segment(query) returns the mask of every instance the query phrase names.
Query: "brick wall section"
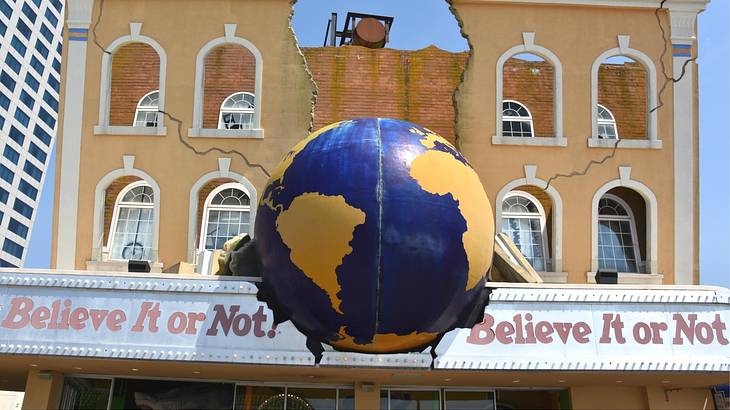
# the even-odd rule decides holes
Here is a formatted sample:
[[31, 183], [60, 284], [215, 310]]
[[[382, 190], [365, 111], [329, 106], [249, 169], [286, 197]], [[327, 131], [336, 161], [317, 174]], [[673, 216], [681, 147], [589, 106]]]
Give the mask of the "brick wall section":
[[204, 207], [205, 209], [205, 202], [209, 194], [215, 189], [221, 185], [232, 182], [236, 182], [235, 180], [228, 178], [217, 178], [207, 182], [200, 190], [198, 194], [198, 206], [196, 232], [196, 247], [198, 246], [200, 238], [200, 231], [202, 226]]
[[247, 48], [237, 45], [227, 44], [215, 48], [207, 54], [205, 61], [203, 112], [203, 128], [217, 128], [221, 104], [229, 96], [237, 92], [246, 92], [255, 93], [255, 57]]
[[603, 64], [599, 67], [598, 78], [598, 102], [612, 112], [617, 123], [619, 139], [645, 139], [647, 134], [646, 129], [648, 111], [647, 100], [647, 75], [645, 69], [638, 63], [627, 62], [622, 65], [616, 64]]
[[358, 117], [386, 117], [407, 120], [429, 128], [451, 141], [455, 142], [455, 114], [453, 104], [453, 94], [459, 84], [468, 56], [467, 52], [451, 53], [432, 46], [416, 51], [385, 49], [372, 49], [356, 46], [303, 48], [303, 53], [318, 89], [318, 96], [314, 114], [314, 129], [338, 121]]
[[159, 89], [159, 57], [156, 52], [151, 46], [141, 43], [130, 43], [117, 50], [112, 57], [112, 69], [109, 125], [128, 126], [133, 125], [136, 107], [140, 99], [149, 92]]
[[553, 95], [554, 70], [551, 64], [545, 61], [528, 61], [512, 57], [505, 62], [503, 70], [503, 99], [508, 100], [515, 100], [527, 107], [533, 118], [533, 134], [538, 137], [554, 137], [553, 116], [553, 106], [554, 102]]
[[129, 184], [141, 179], [134, 176], [125, 176], [117, 179], [110, 184], [105, 191], [104, 212], [104, 221], [103, 242], [105, 246], [109, 237], [114, 208], [119, 193]]

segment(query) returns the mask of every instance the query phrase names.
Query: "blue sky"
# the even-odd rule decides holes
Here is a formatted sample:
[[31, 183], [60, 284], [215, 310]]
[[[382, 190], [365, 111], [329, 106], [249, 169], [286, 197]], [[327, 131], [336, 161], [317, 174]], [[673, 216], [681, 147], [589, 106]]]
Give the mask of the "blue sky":
[[[716, 0], [699, 16], [700, 114], [700, 246], [701, 283], [730, 287], [730, 164], [730, 83], [728, 74], [730, 70], [730, 1]], [[418, 1], [418, 7], [412, 7], [414, 2], [386, 0], [359, 0], [347, 1], [300, 0], [295, 6], [293, 26], [301, 46], [322, 46], [325, 30], [331, 11], [339, 12], [340, 30], [347, 11], [395, 16], [389, 46], [394, 48], [419, 49], [433, 44], [450, 51], [467, 50], [467, 43], [461, 36], [457, 25], [443, 0]], [[55, 154], [51, 159], [25, 267], [49, 267]]]

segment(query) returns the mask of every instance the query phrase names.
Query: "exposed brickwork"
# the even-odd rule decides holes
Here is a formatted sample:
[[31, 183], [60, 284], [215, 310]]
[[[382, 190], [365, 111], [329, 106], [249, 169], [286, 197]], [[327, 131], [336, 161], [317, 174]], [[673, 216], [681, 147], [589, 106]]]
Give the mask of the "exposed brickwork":
[[645, 139], [647, 134], [646, 129], [648, 111], [647, 100], [647, 73], [641, 64], [628, 62], [622, 65], [616, 64], [603, 64], [599, 67], [598, 80], [598, 102], [612, 112], [617, 123], [619, 138], [624, 139]]
[[104, 223], [103, 240], [105, 245], [108, 241], [115, 203], [118, 195], [127, 185], [136, 181], [140, 180], [140, 178], [133, 176], [125, 176], [117, 179], [110, 184], [105, 191], [104, 212]]
[[318, 89], [318, 97], [314, 115], [314, 129], [319, 128], [333, 122], [356, 117], [387, 117], [407, 120], [429, 128], [451, 141], [455, 141], [455, 116], [453, 104], [453, 93], [458, 86], [468, 56], [467, 52], [452, 53], [431, 47], [415, 51], [384, 49], [371, 49], [355, 46], [344, 47], [304, 48], [303, 53]]
[[554, 137], [553, 118], [553, 106], [554, 102], [553, 95], [554, 70], [551, 64], [545, 61], [528, 61], [512, 57], [505, 62], [503, 70], [503, 99], [508, 100], [515, 100], [527, 107], [533, 118], [533, 134], [538, 137]]
[[249, 50], [242, 46], [231, 44], [226, 44], [211, 50], [206, 57], [205, 64], [203, 110], [203, 128], [217, 128], [218, 124], [220, 107], [224, 100], [233, 93], [240, 92], [246, 92], [255, 93], [255, 57]]
[[151, 46], [141, 43], [131, 43], [123, 46], [115, 52], [112, 58], [112, 69], [109, 125], [128, 126], [133, 125], [136, 107], [140, 99], [146, 94], [159, 88], [159, 57], [156, 52]]
[[195, 244], [198, 245], [200, 238], [200, 232], [202, 225], [202, 221], [205, 204], [205, 202], [209, 194], [215, 189], [221, 185], [232, 182], [236, 182], [235, 180], [228, 178], [217, 178], [207, 182], [200, 190], [198, 194], [198, 206], [196, 230], [196, 240]]

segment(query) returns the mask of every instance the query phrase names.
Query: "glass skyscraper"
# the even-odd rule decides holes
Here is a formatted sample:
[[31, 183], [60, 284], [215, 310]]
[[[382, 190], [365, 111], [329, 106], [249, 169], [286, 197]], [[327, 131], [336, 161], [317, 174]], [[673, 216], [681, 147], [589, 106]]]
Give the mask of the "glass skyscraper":
[[59, 102], [63, 17], [63, 0], [0, 0], [0, 149], [2, 153], [0, 160], [0, 267], [19, 267], [23, 265], [48, 165], [55, 140]]

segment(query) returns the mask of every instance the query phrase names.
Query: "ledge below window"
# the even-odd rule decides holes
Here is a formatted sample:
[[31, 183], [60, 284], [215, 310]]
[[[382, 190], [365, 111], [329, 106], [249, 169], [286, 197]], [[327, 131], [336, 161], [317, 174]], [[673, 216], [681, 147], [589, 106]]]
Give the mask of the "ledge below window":
[[563, 147], [567, 146], [567, 139], [563, 137], [512, 137], [496, 135], [492, 137], [492, 145], [507, 145], [530, 146], [556, 146]]
[[221, 129], [199, 128], [188, 128], [188, 136], [191, 137], [218, 138], [235, 138], [258, 139], [264, 139], [264, 129], [259, 128], [253, 129]]
[[[641, 149], [661, 149], [663, 145], [661, 140], [635, 139], [621, 139], [618, 144], [618, 148]], [[588, 138], [588, 147], [593, 148], [613, 148], [616, 140], [610, 139]]]
[[94, 127], [93, 131], [95, 135], [117, 135], [140, 136], [166, 136], [167, 132], [167, 127], [153, 127], [131, 126], [112, 126], [106, 125], [104, 126], [98, 125]]
[[[128, 272], [128, 261], [118, 260], [99, 261], [89, 260], [86, 263], [86, 270], [89, 271], [118, 272]], [[162, 273], [163, 264], [160, 262], [150, 262], [151, 273]]]
[[[626, 273], [618, 272], [618, 284], [637, 284], [660, 285], [663, 283], [663, 274], [630, 273]], [[596, 283], [595, 278], [596, 272], [586, 272], [587, 279], [587, 283], [594, 284]]]
[[568, 273], [566, 272], [551, 272], [537, 271], [538, 275], [542, 278], [545, 283], [557, 283], [562, 284], [567, 283], [567, 279]]

